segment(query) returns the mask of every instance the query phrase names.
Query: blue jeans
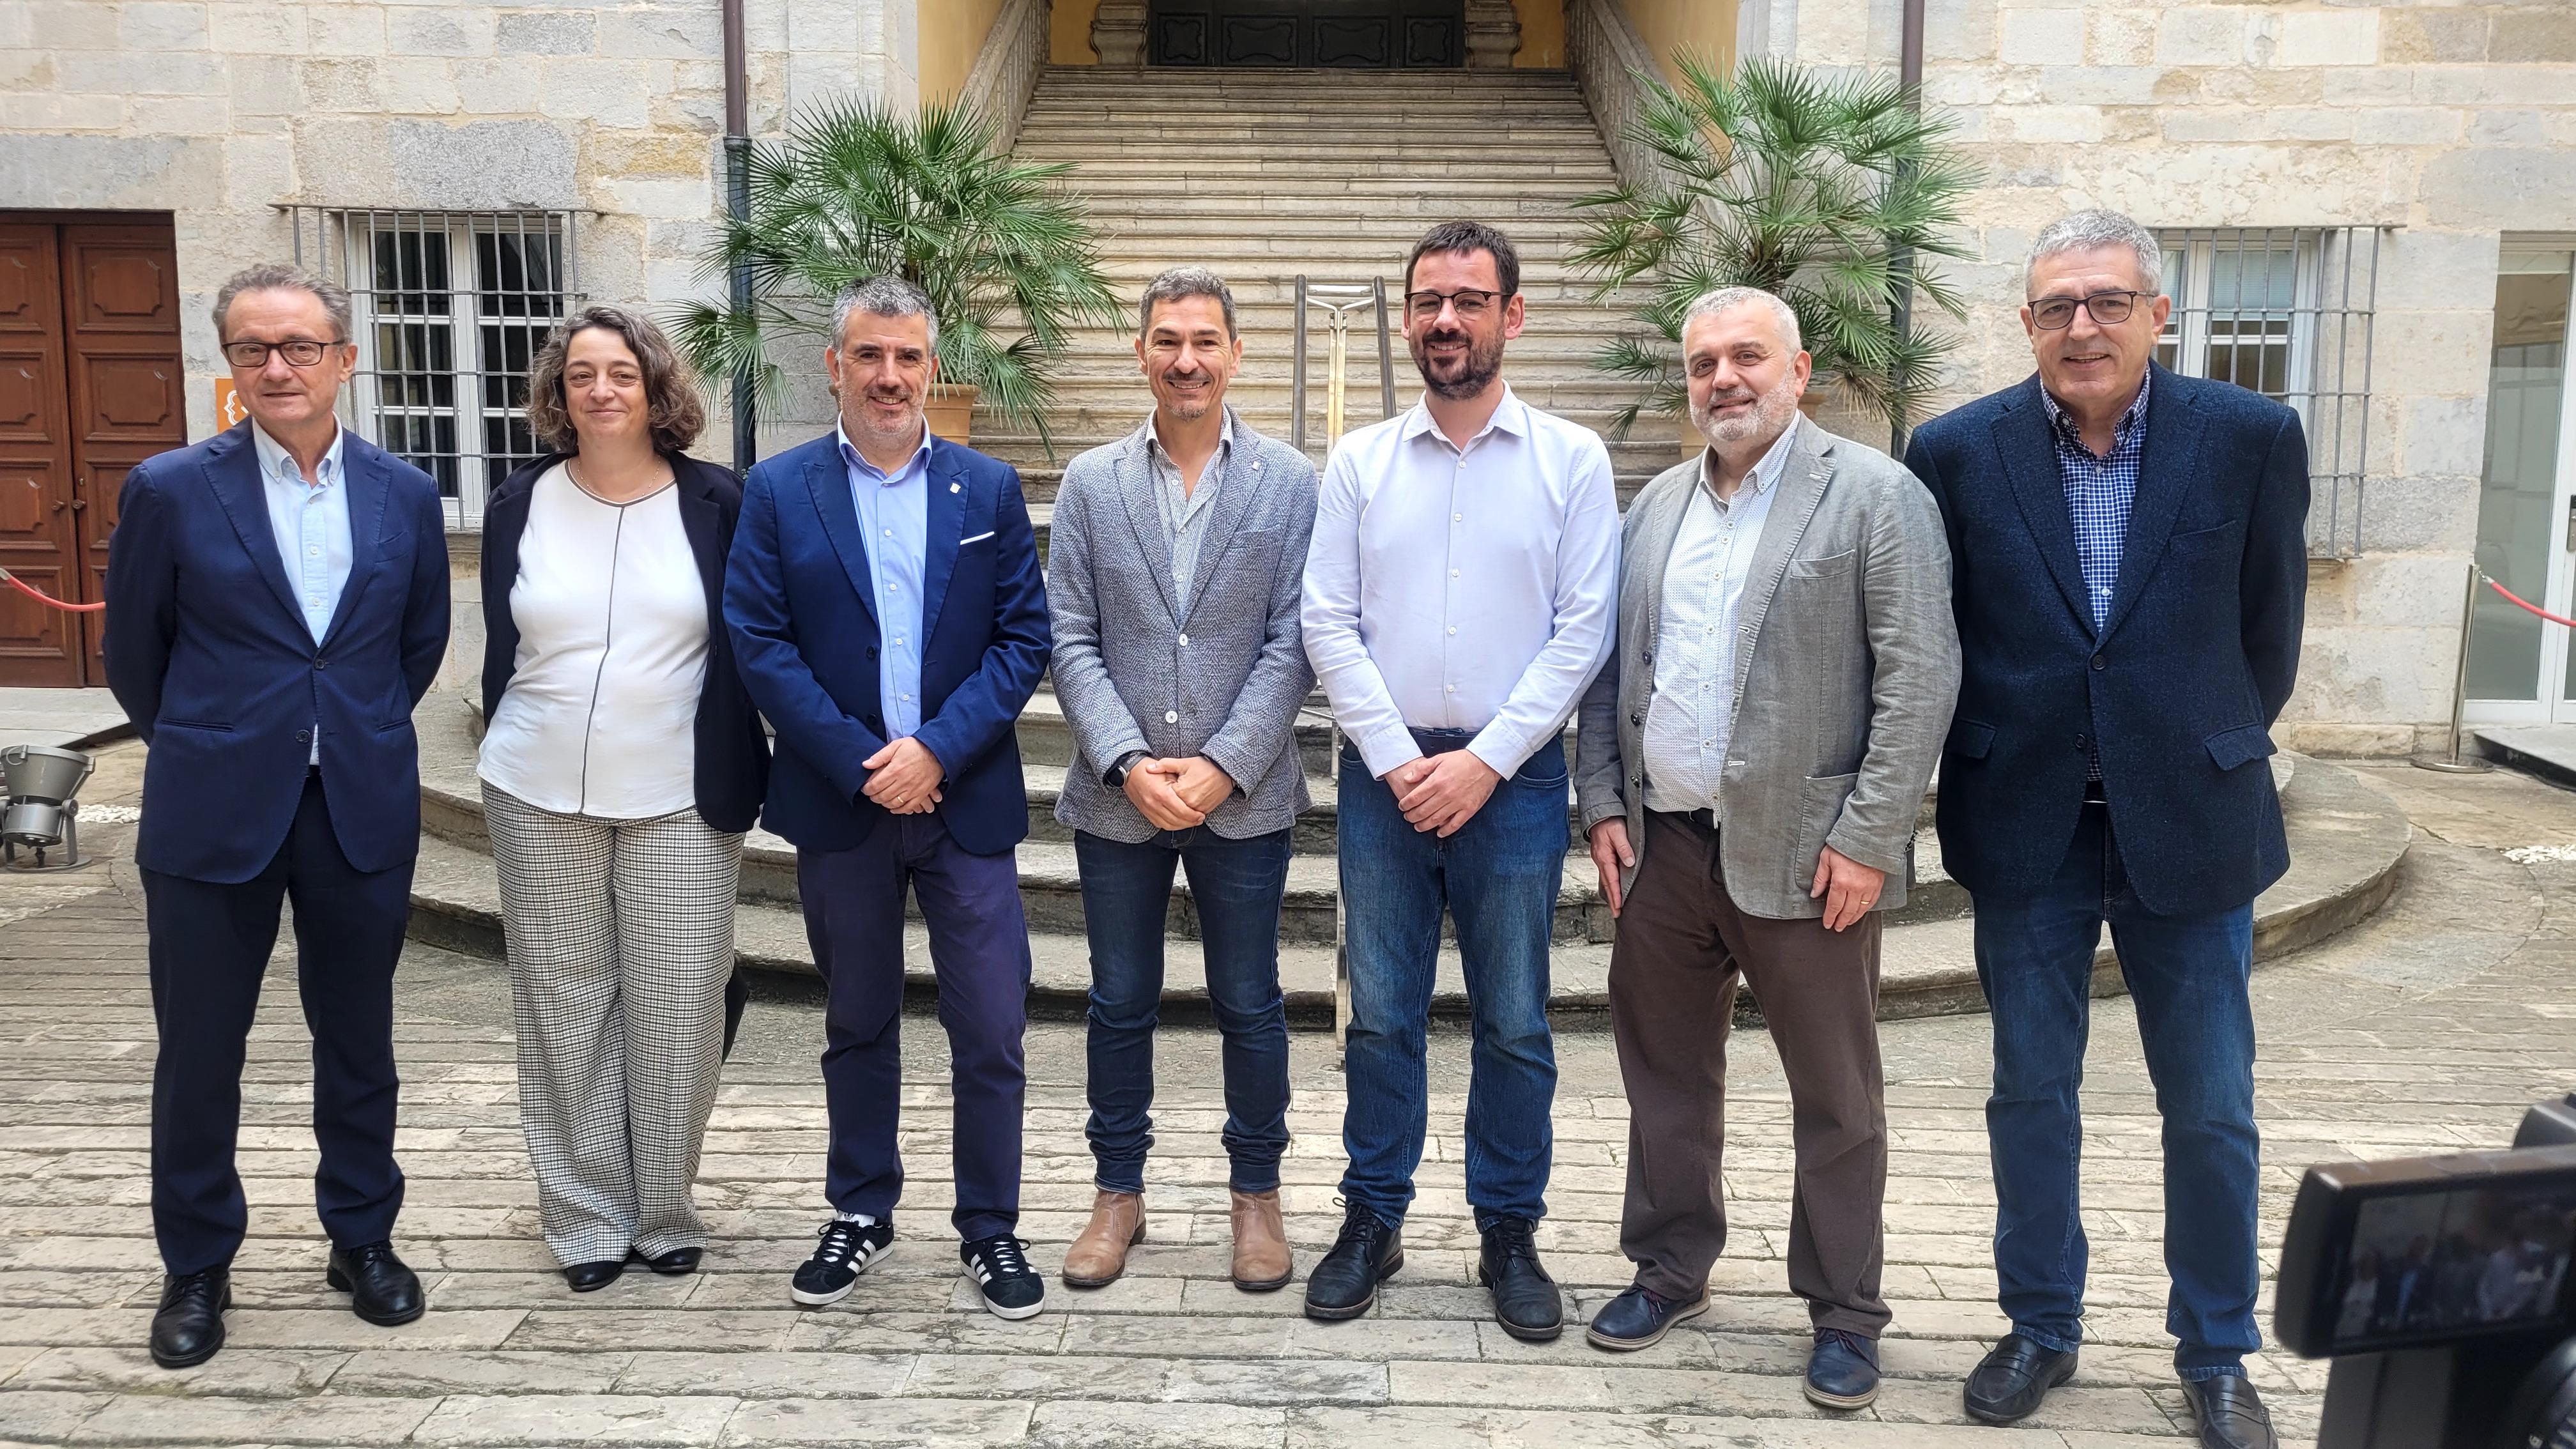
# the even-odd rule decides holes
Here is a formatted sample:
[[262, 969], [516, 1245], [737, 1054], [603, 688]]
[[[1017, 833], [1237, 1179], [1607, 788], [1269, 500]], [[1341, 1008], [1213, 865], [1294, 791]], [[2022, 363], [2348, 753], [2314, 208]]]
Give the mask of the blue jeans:
[[2131, 889], [2104, 806], [2088, 804], [2056, 877], [2034, 899], [1975, 899], [1975, 950], [1994, 1030], [1994, 1086], [1987, 1113], [1998, 1213], [1995, 1246], [2000, 1304], [2018, 1332], [2054, 1350], [2073, 1350], [2079, 1342], [2088, 1248], [2078, 1204], [2081, 1139], [2078, 1093], [2087, 1038], [2092, 962], [2106, 922], [2133, 1000], [2163, 1127], [2166, 1263], [2171, 1281], [2167, 1329], [2179, 1339], [2176, 1364], [2185, 1380], [2242, 1373], [2241, 1358], [2261, 1344], [2255, 1317], [2260, 1272], [2257, 1247], [2258, 1139], [2253, 1117], [2254, 1035], [2247, 990], [2252, 938], [2252, 905], [2201, 916], [2164, 916], [2147, 911]]
[[[1472, 1014], [1472, 1067], [1465, 1124], [1467, 1198], [1481, 1230], [1504, 1217], [1541, 1218], [1552, 1153], [1551, 1111], [1556, 1072], [1545, 1009], [1549, 992], [1549, 945], [1568, 838], [1567, 772], [1561, 740], [1552, 739], [1445, 841], [1406, 822], [1387, 783], [1372, 778], [1355, 750], [1342, 754], [1338, 826], [1353, 1015], [1347, 1034], [1344, 1199], [1400, 1224], [1413, 1197], [1413, 1177], [1424, 1147], [1427, 1108], [1426, 1035], [1445, 907], [1454, 918]], [[1457, 741], [1427, 731], [1416, 733], [1429, 746]]]
[[1279, 1186], [1278, 1165], [1289, 1141], [1285, 1115], [1290, 1099], [1287, 1036], [1278, 967], [1279, 921], [1291, 850], [1289, 830], [1230, 840], [1202, 826], [1131, 845], [1078, 831], [1075, 838], [1092, 972], [1088, 1017], [1088, 1136], [1097, 1164], [1097, 1187], [1114, 1192], [1142, 1192], [1144, 1164], [1152, 1144], [1153, 1036], [1165, 971], [1165, 929], [1176, 867], [1186, 870], [1199, 923], [1209, 998], [1222, 1039], [1221, 1060], [1227, 1119], [1221, 1136], [1231, 1162], [1230, 1186], [1247, 1194], [1271, 1191]]

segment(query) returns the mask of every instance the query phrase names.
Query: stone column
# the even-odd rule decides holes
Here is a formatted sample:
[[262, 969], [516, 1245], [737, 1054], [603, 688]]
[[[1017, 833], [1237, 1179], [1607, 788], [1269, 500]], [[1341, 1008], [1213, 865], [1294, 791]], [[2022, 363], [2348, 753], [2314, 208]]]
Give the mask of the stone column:
[[1132, 69], [1142, 68], [1146, 62], [1146, 30], [1148, 11], [1146, 0], [1100, 0], [1088, 38], [1102, 66]]
[[1521, 44], [1521, 26], [1512, 0], [1466, 0], [1465, 65], [1470, 68], [1509, 68]]

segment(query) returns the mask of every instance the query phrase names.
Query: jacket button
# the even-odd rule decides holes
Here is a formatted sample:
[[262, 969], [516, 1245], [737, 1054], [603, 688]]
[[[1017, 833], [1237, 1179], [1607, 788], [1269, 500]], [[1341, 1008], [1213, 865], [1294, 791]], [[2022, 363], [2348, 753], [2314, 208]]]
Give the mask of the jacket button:
[[2089, 743], [2087, 736], [2079, 734], [2074, 737], [2074, 747], [2079, 752], [2088, 751]]
[[297, 732], [296, 739], [298, 743], [310, 743], [312, 737], [310, 730], [301, 730]]
[[328, 668], [328, 659], [317, 657], [314, 662], [314, 668], [318, 670]]
[[1189, 643], [1189, 636], [1185, 633], [1180, 633], [1177, 639], [1178, 645], [1186, 647]]
[[2103, 655], [2095, 654], [2090, 658], [2090, 668], [2096, 671], [2104, 670], [2107, 666], [2107, 662]]
[[1642, 716], [1637, 714], [1632, 714], [1628, 717], [1630, 725], [1642, 725]]
[[1166, 723], [1177, 723], [1179, 716], [1177, 711], [1167, 710], [1164, 719]]

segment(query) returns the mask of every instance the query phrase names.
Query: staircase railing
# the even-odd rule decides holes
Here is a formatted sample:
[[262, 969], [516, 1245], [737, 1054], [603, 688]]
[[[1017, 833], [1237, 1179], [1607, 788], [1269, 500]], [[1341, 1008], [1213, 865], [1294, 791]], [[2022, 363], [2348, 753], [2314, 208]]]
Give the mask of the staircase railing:
[[1653, 151], [1631, 138], [1630, 131], [1642, 113], [1644, 92], [1638, 79], [1659, 74], [1653, 54], [1631, 24], [1618, 0], [1565, 0], [1568, 62], [1624, 183], [1641, 186], [1661, 176], [1664, 167]]
[[1374, 306], [1382, 411], [1382, 417], [1394, 417], [1396, 410], [1387, 299], [1383, 277], [1364, 283], [1319, 283], [1300, 273], [1296, 276], [1291, 370], [1290, 445], [1302, 453], [1306, 448], [1307, 386], [1310, 307], [1327, 310], [1330, 347], [1327, 378], [1325, 450], [1329, 451], [1343, 433], [1349, 314], [1362, 306]]
[[1050, 0], [1006, 0], [977, 54], [961, 90], [961, 98], [996, 125], [995, 148], [1005, 152], [1014, 145], [1040, 74], [1048, 60], [1050, 40]]

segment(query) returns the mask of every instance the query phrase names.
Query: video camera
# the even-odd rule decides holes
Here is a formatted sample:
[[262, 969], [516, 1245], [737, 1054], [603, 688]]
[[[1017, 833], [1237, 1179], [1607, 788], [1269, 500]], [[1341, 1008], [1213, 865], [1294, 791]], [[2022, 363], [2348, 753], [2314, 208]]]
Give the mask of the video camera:
[[2276, 1294], [2275, 1336], [2303, 1358], [2333, 1358], [2317, 1449], [2576, 1449], [2576, 1287], [2569, 1270], [2576, 1247], [2576, 1094], [2528, 1112], [2510, 1150], [2313, 1167], [2301, 1183], [2285, 1240]]

